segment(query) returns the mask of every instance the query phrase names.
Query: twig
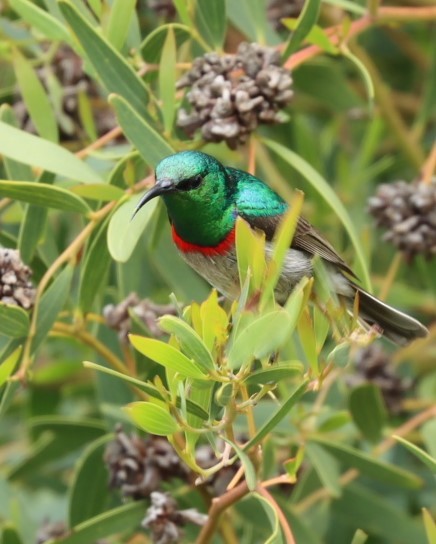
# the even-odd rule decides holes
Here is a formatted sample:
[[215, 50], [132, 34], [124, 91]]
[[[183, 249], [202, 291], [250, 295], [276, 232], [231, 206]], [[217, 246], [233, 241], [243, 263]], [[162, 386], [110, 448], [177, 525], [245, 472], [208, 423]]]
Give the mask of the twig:
[[431, 151], [422, 168], [421, 175], [421, 179], [423, 183], [430, 184], [434, 175], [436, 171], [436, 142]]
[[287, 544], [296, 544], [292, 531], [287, 519], [282, 510], [271, 494], [261, 485], [256, 488], [257, 492], [265, 498], [272, 506], [276, 512], [282, 528]]

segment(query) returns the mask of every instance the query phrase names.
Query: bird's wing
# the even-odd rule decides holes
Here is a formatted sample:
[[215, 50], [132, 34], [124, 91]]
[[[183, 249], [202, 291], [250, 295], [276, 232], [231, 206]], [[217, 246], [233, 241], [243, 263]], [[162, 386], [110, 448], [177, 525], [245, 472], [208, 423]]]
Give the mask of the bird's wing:
[[[296, 230], [291, 244], [291, 248], [305, 251], [313, 256], [318, 255], [325, 260], [335, 265], [351, 276], [355, 278], [357, 277], [347, 264], [338, 254], [334, 249], [314, 228], [306, 219], [300, 217], [297, 223]], [[250, 214], [245, 214], [239, 209], [239, 215], [248, 222], [251, 227], [265, 232], [266, 240], [271, 241], [283, 217], [282, 215], [264, 216], [257, 216]]]

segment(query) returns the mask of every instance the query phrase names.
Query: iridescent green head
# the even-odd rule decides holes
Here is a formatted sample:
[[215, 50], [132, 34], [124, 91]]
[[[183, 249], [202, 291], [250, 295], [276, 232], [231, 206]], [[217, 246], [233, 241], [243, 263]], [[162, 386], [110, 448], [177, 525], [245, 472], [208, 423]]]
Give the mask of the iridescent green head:
[[135, 213], [146, 203], [157, 196], [162, 196], [168, 211], [169, 216], [179, 235], [189, 242], [205, 245], [219, 243], [224, 236], [232, 229], [235, 221], [234, 204], [235, 193], [231, 180], [222, 164], [210, 155], [197, 151], [184, 151], [164, 158], [156, 167], [156, 184], [141, 200]]

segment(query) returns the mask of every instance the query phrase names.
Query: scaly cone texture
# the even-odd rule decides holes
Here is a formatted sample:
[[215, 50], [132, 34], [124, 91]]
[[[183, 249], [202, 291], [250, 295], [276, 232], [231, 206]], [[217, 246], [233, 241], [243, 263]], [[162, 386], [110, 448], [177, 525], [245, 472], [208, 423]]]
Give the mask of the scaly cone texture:
[[177, 124], [192, 138], [197, 130], [201, 130], [201, 135], [205, 141], [216, 142], [225, 141], [230, 148], [234, 149], [247, 140], [248, 135], [256, 129], [260, 123], [278, 123], [282, 118], [280, 112], [290, 101], [293, 95], [291, 88], [292, 80], [290, 73], [280, 66], [280, 53], [275, 49], [254, 44], [241, 43], [235, 55], [231, 54], [221, 56], [216, 53], [208, 53], [194, 60], [192, 69], [178, 81], [177, 88], [191, 88], [186, 96], [191, 108], [189, 112], [183, 108], [179, 110]]
[[31, 269], [23, 263], [18, 250], [4, 248], [0, 248], [0, 301], [6, 304], [18, 305], [27, 310], [33, 307], [36, 291], [30, 280], [32, 273]]
[[387, 184], [383, 184], [378, 187], [375, 195], [368, 200], [368, 207], [370, 212], [376, 220], [378, 226], [387, 229], [383, 239], [390, 242], [405, 255], [407, 261], [411, 262], [415, 256], [420, 254], [428, 259], [436, 257], [436, 177], [429, 183], [424, 183], [420, 181], [413, 183], [407, 183], [403, 181]]

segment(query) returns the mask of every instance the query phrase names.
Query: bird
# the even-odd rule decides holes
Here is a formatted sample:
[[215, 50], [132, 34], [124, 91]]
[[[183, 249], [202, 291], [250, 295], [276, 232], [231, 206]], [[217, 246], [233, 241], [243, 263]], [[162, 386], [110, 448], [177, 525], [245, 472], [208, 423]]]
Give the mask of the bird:
[[[265, 251], [267, 259], [272, 252], [274, 234], [290, 205], [258, 177], [242, 170], [225, 166], [213, 156], [199, 151], [190, 150], [175, 153], [164, 158], [156, 165], [155, 172], [156, 183], [139, 201], [132, 218], [152, 199], [161, 196], [166, 207], [172, 231], [172, 238], [183, 259], [201, 276], [227, 298], [236, 299], [240, 292], [235, 240], [236, 224], [238, 217], [246, 221], [251, 228], [264, 233], [266, 242]], [[275, 291], [277, 302], [284, 303], [296, 285], [305, 277], [312, 277], [314, 273], [314, 257], [320, 258], [328, 274], [332, 287], [351, 312], [357, 295], [359, 318], [367, 325], [374, 328], [394, 343], [403, 346], [418, 338], [425, 337], [429, 331], [418, 320], [381, 301], [358, 285], [356, 275], [333, 247], [304, 217], [300, 216], [297, 221], [294, 237], [286, 254], [283, 267]]]

